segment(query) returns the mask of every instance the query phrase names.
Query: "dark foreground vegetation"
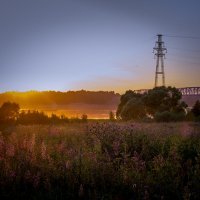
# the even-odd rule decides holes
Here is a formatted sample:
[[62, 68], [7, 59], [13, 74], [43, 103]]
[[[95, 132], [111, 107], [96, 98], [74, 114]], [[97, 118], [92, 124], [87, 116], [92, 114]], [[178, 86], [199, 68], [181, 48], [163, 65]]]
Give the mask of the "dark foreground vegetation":
[[187, 199], [199, 199], [200, 193], [200, 125], [193, 123], [119, 123], [112, 122], [108, 123], [77, 124], [55, 125], [40, 125], [24, 126], [20, 125], [16, 126], [12, 133], [7, 136], [0, 134], [0, 195], [1, 199], [86, 199], [108, 199], [113, 200], [150, 199], [174, 199], [178, 200]]

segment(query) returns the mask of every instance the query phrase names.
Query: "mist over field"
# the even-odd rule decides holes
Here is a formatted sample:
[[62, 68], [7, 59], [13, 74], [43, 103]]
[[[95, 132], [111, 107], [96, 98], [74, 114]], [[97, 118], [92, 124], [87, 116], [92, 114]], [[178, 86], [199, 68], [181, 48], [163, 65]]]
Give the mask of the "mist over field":
[[109, 118], [109, 112], [112, 111], [116, 112], [117, 106], [120, 100], [120, 95], [117, 93], [105, 91], [87, 91], [83, 90], [79, 91], [70, 91], [66, 92], [52, 91], [44, 91], [38, 92], [40, 91], [18, 92], [8, 92], [0, 94], [0, 105], [7, 101], [19, 103], [21, 110], [27, 111], [30, 110], [34, 110], [43, 111], [49, 115], [53, 113], [59, 115], [64, 115], [68, 117], [80, 117], [83, 113], [87, 114], [89, 118], [98, 118], [102, 119], [105, 118]]

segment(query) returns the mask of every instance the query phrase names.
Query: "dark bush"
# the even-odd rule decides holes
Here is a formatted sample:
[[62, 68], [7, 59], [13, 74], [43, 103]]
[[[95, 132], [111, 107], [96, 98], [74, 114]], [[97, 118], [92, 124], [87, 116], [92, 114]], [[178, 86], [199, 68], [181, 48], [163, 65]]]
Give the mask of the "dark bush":
[[175, 113], [167, 111], [163, 111], [165, 112], [159, 112], [155, 114], [155, 120], [158, 122], [163, 122], [178, 121], [182, 121], [185, 117], [184, 113]]

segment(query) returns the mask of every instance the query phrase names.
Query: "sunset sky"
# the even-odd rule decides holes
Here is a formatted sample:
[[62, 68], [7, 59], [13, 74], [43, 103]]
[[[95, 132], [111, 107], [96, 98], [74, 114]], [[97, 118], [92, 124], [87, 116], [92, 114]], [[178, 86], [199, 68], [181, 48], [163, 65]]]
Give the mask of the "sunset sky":
[[136, 89], [151, 88], [154, 86], [155, 60], [152, 52], [155, 44], [157, 34], [161, 33], [168, 51], [165, 62], [166, 84], [178, 87], [195, 86], [200, 86], [200, 0], [64, 0], [0, 0], [0, 92], [10, 91], [45, 90], [58, 90], [62, 91], [71, 90], [112, 90], [122, 93], [129, 89]]

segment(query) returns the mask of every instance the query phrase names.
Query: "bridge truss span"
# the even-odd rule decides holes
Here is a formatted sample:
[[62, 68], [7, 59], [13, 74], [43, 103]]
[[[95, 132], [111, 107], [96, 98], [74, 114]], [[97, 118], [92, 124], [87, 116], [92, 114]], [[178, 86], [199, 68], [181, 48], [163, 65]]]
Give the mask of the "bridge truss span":
[[[182, 88], [176, 88], [183, 94], [181, 95], [185, 96], [200, 95], [200, 87], [186, 87]], [[141, 94], [148, 93], [148, 89], [143, 89], [139, 90], [134, 90], [134, 92]]]
[[178, 88], [178, 89], [182, 94], [183, 95], [187, 96], [194, 95], [200, 95], [200, 87], [186, 87], [184, 88]]

